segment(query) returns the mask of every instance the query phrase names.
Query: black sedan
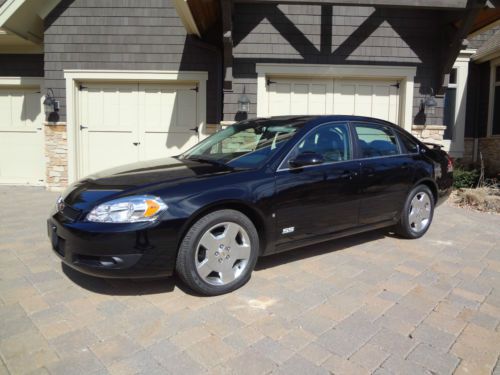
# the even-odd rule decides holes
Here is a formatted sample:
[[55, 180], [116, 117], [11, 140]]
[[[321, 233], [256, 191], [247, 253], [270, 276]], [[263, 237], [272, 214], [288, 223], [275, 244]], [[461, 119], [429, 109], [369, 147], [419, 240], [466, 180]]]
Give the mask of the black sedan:
[[89, 275], [124, 278], [168, 276], [176, 272], [186, 284], [199, 293], [209, 295], [222, 294], [238, 288], [248, 281], [258, 257], [344, 236], [383, 227], [391, 227], [404, 238], [419, 238], [427, 231], [432, 221], [434, 208], [450, 194], [452, 183], [452, 162], [445, 152], [436, 147], [429, 147], [396, 125], [370, 118], [350, 116], [297, 116], [258, 119], [240, 122], [207, 138], [180, 156], [128, 165], [89, 176], [71, 185], [61, 197], [48, 221], [48, 232], [54, 250], [67, 265]]

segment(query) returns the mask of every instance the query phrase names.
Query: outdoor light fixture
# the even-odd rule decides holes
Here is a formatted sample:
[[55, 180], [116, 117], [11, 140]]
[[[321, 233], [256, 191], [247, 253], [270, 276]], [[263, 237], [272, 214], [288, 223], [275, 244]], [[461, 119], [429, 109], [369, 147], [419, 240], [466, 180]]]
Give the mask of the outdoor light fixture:
[[43, 103], [44, 107], [45, 114], [49, 117], [50, 117], [50, 115], [58, 111], [59, 111], [59, 101], [55, 100], [55, 97], [52, 89], [50, 87], [48, 90], [47, 88], [47, 93], [45, 99]]
[[432, 87], [431, 90], [431, 94], [426, 96], [425, 100], [423, 101], [423, 105], [425, 109], [425, 112], [429, 114], [433, 114], [435, 113], [435, 109], [437, 106], [437, 102], [435, 99], [434, 93]]
[[250, 109], [250, 101], [248, 97], [247, 97], [245, 93], [245, 89], [244, 87], [243, 94], [239, 97], [238, 102], [238, 111], [244, 113], [248, 113]]

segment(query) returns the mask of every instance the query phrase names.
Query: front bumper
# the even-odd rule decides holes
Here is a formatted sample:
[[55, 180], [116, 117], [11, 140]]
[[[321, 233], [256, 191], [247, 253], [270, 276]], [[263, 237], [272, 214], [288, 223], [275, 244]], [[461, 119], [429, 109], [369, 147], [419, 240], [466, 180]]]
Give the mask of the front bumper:
[[152, 278], [172, 275], [175, 265], [181, 223], [175, 220], [152, 223], [116, 224], [81, 222], [72, 222], [59, 213], [55, 213], [48, 219], [47, 224], [48, 235], [55, 253], [67, 265], [83, 273], [99, 277], [118, 278]]

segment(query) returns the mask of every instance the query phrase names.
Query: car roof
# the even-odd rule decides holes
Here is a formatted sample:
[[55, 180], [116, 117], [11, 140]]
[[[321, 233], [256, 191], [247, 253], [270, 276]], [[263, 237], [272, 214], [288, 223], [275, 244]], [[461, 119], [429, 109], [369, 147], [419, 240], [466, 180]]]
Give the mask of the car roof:
[[389, 122], [384, 120], [370, 117], [363, 116], [347, 115], [295, 115], [293, 116], [275, 116], [264, 118], [258, 118], [258, 120], [267, 120], [290, 121], [304, 121], [308, 124], [319, 124], [324, 122], [335, 121], [350, 121], [369, 122], [386, 125], [393, 127], [401, 128], [395, 124]]

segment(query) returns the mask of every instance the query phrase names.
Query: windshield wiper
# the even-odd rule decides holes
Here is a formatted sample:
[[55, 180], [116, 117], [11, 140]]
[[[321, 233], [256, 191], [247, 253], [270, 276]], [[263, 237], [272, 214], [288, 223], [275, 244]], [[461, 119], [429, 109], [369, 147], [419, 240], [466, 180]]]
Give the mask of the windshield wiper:
[[214, 165], [227, 167], [228, 166], [224, 163], [220, 161], [208, 158], [204, 158], [199, 156], [196, 156], [192, 157], [187, 157], [186, 160], [190, 160], [203, 163], [208, 163]]

